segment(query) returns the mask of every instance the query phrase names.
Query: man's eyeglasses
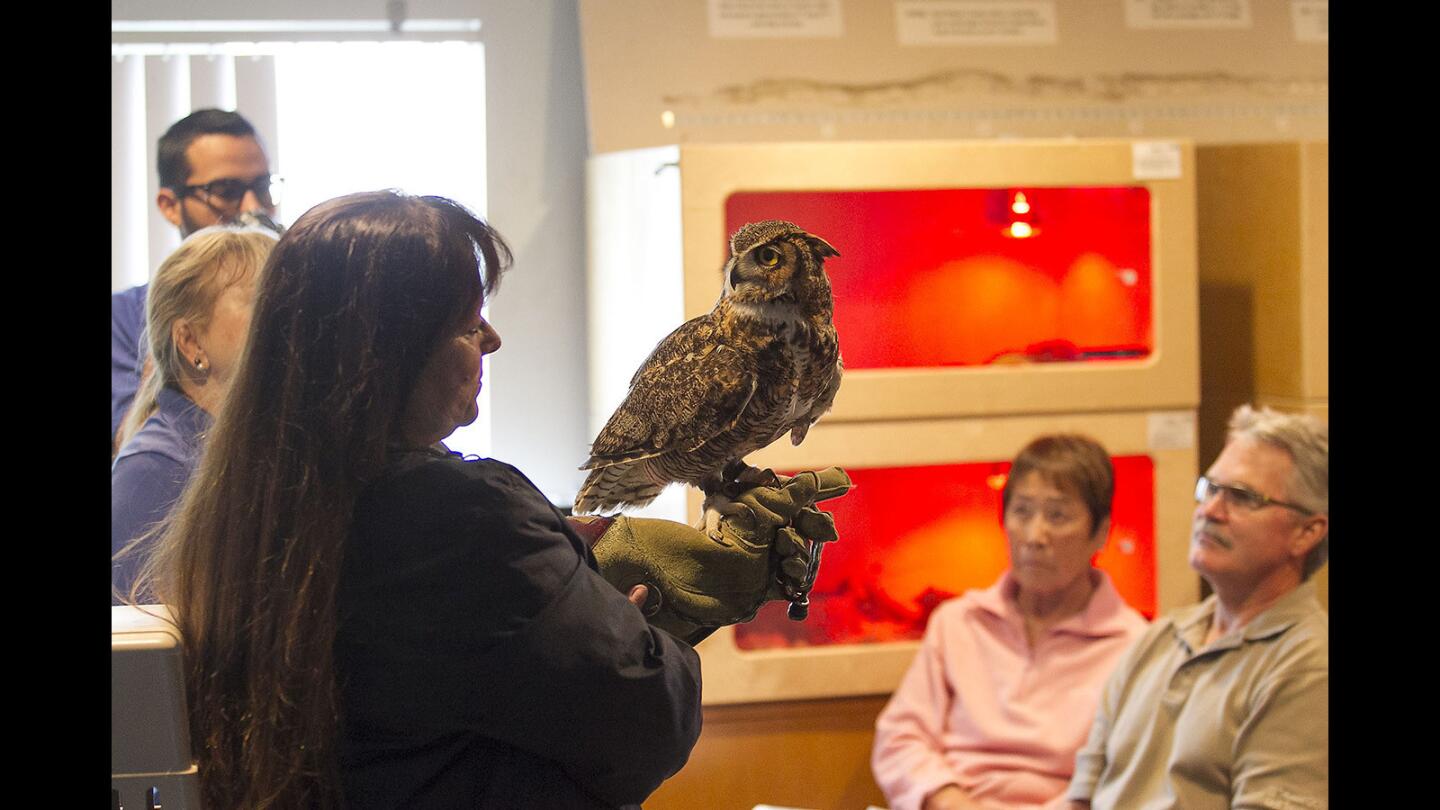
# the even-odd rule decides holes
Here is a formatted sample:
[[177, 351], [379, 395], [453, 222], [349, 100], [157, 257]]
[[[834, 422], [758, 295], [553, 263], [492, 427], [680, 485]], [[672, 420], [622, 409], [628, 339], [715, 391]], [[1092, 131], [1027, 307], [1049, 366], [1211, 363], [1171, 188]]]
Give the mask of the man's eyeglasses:
[[1304, 515], [1313, 515], [1314, 511], [1299, 505], [1278, 500], [1238, 485], [1217, 484], [1206, 477], [1202, 476], [1197, 479], [1194, 496], [1197, 503], [1205, 503], [1219, 492], [1224, 498], [1227, 506], [1239, 508], [1248, 511], [1254, 511], [1271, 505], [1280, 506], [1294, 510]]
[[202, 201], [218, 209], [229, 210], [237, 208], [241, 203], [248, 192], [253, 192], [257, 200], [263, 207], [273, 208], [277, 205], [283, 189], [284, 179], [277, 175], [263, 175], [249, 182], [232, 178], [223, 178], [199, 185], [187, 185], [172, 189], [182, 196], [193, 195]]

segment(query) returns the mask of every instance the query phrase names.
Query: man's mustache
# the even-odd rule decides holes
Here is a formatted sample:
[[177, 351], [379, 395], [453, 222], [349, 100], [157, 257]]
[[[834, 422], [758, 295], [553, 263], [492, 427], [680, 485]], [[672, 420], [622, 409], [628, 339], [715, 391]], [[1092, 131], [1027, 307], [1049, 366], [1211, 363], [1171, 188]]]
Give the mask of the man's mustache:
[[1233, 548], [1233, 543], [1214, 528], [1212, 524], [1207, 521], [1196, 526], [1193, 533], [1197, 537], [1202, 535], [1224, 548], [1229, 549]]

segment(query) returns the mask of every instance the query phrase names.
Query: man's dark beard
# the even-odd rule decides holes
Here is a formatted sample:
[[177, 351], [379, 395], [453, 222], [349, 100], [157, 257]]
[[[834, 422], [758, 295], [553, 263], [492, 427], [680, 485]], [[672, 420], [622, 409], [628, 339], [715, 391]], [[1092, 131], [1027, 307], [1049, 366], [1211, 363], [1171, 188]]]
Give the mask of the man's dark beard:
[[180, 233], [182, 240], [186, 238], [201, 227], [196, 225], [190, 218], [183, 200], [182, 199], [180, 209]]

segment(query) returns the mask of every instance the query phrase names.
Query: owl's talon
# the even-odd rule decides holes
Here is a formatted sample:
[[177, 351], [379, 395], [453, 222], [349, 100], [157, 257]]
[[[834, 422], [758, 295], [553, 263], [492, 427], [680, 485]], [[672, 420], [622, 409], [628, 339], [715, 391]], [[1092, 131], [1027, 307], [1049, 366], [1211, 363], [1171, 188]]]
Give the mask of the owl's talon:
[[736, 458], [726, 464], [721, 470], [719, 475], [722, 482], [733, 482], [740, 481], [746, 473], [755, 469], [743, 461], [743, 458]]
[[720, 492], [728, 499], [733, 500], [737, 498], [746, 491], [750, 487], [737, 480], [727, 480], [720, 487]]
[[710, 477], [700, 481], [697, 486], [708, 501], [716, 495], [721, 495], [728, 498], [734, 497], [729, 493], [726, 480], [718, 477]]
[[737, 483], [749, 487], [761, 486], [778, 488], [781, 484], [779, 477], [771, 468], [762, 469], [744, 464], [744, 469], [730, 478]]

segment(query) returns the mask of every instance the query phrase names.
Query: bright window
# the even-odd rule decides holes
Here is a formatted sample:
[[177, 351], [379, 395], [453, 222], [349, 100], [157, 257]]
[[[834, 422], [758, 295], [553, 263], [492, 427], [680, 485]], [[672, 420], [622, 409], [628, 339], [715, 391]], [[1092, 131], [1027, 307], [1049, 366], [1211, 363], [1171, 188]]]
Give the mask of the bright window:
[[282, 218], [290, 223], [315, 203], [346, 193], [392, 187], [419, 194], [450, 196], [484, 217], [486, 188], [483, 48], [479, 43], [310, 43], [276, 46], [275, 59], [279, 171], [287, 179]]
[[[125, 265], [112, 268], [112, 290], [143, 281], [180, 238], [153, 210], [155, 141], [168, 125], [194, 109], [210, 106], [235, 109], [253, 120], [273, 113], [274, 134], [265, 136], [273, 171], [286, 179], [277, 219], [287, 226], [315, 204], [343, 194], [387, 188], [451, 197], [484, 218], [486, 214], [486, 160], [483, 45], [475, 41], [327, 42], [310, 41], [112, 45], [112, 107], [129, 112], [117, 115], [111, 131], [118, 129], [115, 163], [114, 207], [129, 214], [113, 223], [114, 257]], [[274, 90], [251, 95], [273, 98], [273, 111], [249, 111], [236, 76], [254, 82], [245, 62], [257, 59], [273, 60]], [[457, 430], [445, 443], [460, 452], [488, 455], [490, 444], [488, 385], [480, 395], [480, 416], [473, 425]], [[201, 100], [201, 88], [222, 84], [220, 95]]]

